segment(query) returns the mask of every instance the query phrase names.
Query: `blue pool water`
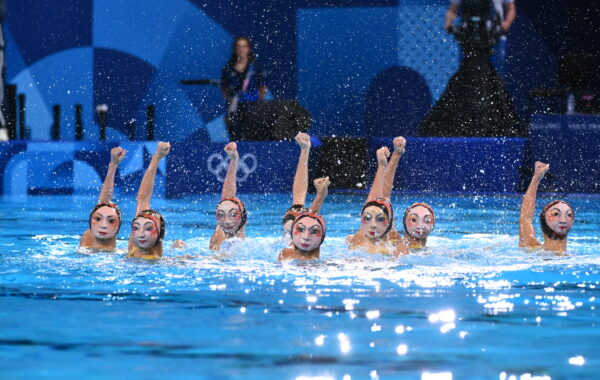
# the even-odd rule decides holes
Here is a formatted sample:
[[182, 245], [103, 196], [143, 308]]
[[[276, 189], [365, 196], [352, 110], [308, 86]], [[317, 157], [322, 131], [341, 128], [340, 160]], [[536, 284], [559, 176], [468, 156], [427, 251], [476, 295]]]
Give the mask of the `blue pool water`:
[[[327, 199], [323, 210], [329, 226], [319, 263], [277, 263], [281, 215], [289, 205], [289, 195], [243, 196], [249, 210], [248, 238], [235, 255], [216, 256], [206, 248], [215, 223], [213, 213], [217, 196], [154, 201], [152, 206], [162, 211], [167, 221], [167, 246], [174, 239], [185, 239], [190, 246], [181, 252], [167, 249], [163, 260], [154, 262], [126, 258], [123, 252], [94, 254], [76, 252], [80, 235], [86, 229], [88, 212], [96, 201], [90, 197], [34, 197], [23, 200], [0, 200], [0, 377], [113, 378], [282, 379], [469, 379], [548, 379], [597, 378], [600, 362], [597, 347], [600, 337], [598, 313], [600, 280], [600, 202], [597, 198], [567, 197], [576, 209], [576, 223], [569, 240], [569, 257], [532, 254], [516, 248], [519, 197], [495, 197], [393, 196], [397, 214], [414, 201], [427, 200], [437, 211], [436, 229], [426, 251], [399, 258], [347, 251], [344, 238], [359, 226], [358, 214], [365, 196], [334, 194]], [[134, 200], [128, 197], [119, 201], [127, 222], [134, 211]], [[126, 249], [129, 227], [126, 221], [120, 233], [119, 248]]]

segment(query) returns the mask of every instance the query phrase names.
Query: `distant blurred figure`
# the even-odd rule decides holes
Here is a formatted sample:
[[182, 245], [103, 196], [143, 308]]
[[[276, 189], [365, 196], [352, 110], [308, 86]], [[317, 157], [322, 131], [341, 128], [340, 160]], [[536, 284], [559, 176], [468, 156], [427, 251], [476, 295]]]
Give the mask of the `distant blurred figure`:
[[[507, 4], [505, 21], [501, 21], [493, 6], [492, 0], [452, 0], [445, 19], [446, 32], [453, 34], [461, 48], [462, 56], [458, 70], [450, 79], [445, 90], [427, 116], [421, 123], [420, 136], [430, 136], [493, 137], [515, 137], [524, 136], [528, 133], [527, 126], [515, 111], [512, 100], [492, 62], [491, 57], [499, 39], [510, 26], [514, 18], [514, 0], [499, 0]], [[461, 24], [454, 26], [453, 22], [459, 9], [460, 4]]]
[[0, 0], [0, 141], [4, 141], [8, 140], [8, 134], [6, 128], [6, 121], [3, 113], [4, 87], [4, 54], [5, 42], [3, 34], [4, 17], [6, 13], [6, 5], [5, 0]]
[[251, 41], [246, 37], [239, 37], [233, 42], [231, 57], [222, 70], [221, 77], [221, 91], [227, 103], [227, 114], [225, 119], [230, 137], [231, 141], [248, 139], [248, 136], [253, 136], [252, 126], [244, 124], [244, 119], [245, 115], [248, 110], [248, 105], [259, 100], [264, 99], [267, 89], [264, 83], [263, 69], [256, 62]]
[[[506, 68], [506, 43], [507, 39], [506, 35], [510, 28], [516, 17], [516, 8], [514, 0], [464, 0], [463, 6], [461, 7], [462, 0], [451, 0], [445, 18], [444, 29], [451, 34], [453, 24], [460, 9], [464, 15], [464, 7], [468, 7], [472, 9], [478, 8], [482, 8], [484, 12], [489, 12], [495, 19], [497, 17], [500, 35], [494, 48], [494, 54], [492, 57], [492, 62], [501, 78], [505, 80]], [[493, 3], [493, 12], [490, 8], [490, 3]]]

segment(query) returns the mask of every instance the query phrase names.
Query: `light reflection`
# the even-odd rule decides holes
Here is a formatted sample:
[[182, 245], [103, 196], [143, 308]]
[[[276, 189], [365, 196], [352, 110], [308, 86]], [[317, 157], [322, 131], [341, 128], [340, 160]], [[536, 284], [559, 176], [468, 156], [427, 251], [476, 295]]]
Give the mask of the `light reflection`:
[[326, 335], [320, 335], [315, 338], [315, 344], [318, 346], [322, 346], [324, 344], [325, 336]]
[[378, 380], [379, 378], [376, 370], [372, 370], [370, 373], [371, 380]]
[[428, 316], [428, 320], [432, 323], [441, 322], [449, 323], [454, 321], [456, 317], [454, 310], [451, 309], [447, 310], [441, 311], [437, 313], [433, 313]]
[[405, 329], [403, 325], [397, 325], [394, 330], [396, 334], [403, 334], [405, 331]]
[[377, 332], [381, 331], [382, 327], [381, 326], [376, 324], [375, 322], [371, 327], [371, 331], [373, 332]]
[[572, 365], [574, 365], [581, 366], [585, 364], [585, 360], [583, 356], [579, 355], [580, 356], [577, 356], [569, 358], [568, 363]]
[[400, 344], [399, 346], [398, 344], [396, 351], [398, 355], [406, 355], [408, 351], [408, 346], [405, 344]]
[[487, 303], [484, 306], [485, 309], [487, 314], [492, 315], [498, 315], [499, 313], [508, 312], [512, 312], [514, 308], [514, 304], [505, 300], [502, 300], [497, 302]]
[[366, 311], [366, 316], [368, 319], [372, 319], [379, 318], [380, 316], [380, 312], [381, 311], [377, 310]]
[[245, 313], [246, 312], [246, 308], [244, 307], [240, 307], [240, 313]]
[[436, 373], [430, 372], [423, 372], [421, 375], [421, 380], [452, 380], [452, 372], [440, 372]]
[[444, 334], [453, 329], [456, 327], [455, 323], [447, 323], [443, 325], [440, 328], [441, 333], [443, 333]]
[[296, 376], [295, 380], [335, 380], [333, 377], [329, 376], [304, 376], [302, 375], [297, 377]]
[[348, 338], [344, 333], [340, 333], [339, 335], [338, 333], [338, 339], [340, 343], [340, 351], [343, 353], [347, 353], [350, 351], [351, 347], [350, 342]]
[[341, 302], [343, 302], [345, 309], [346, 310], [351, 311], [349, 310], [354, 310], [354, 306], [355, 304], [359, 304], [359, 300], [349, 299], [345, 299]]

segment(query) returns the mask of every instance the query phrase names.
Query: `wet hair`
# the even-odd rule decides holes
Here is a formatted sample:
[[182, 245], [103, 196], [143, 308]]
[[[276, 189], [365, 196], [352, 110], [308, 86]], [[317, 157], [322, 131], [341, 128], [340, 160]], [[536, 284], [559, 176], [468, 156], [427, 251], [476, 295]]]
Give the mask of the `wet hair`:
[[545, 215], [548, 210], [553, 206], [559, 203], [563, 203], [567, 205], [571, 209], [573, 213], [573, 219], [575, 214], [573, 207], [565, 201], [561, 200], [556, 200], [547, 204], [542, 210], [540, 214], [540, 221], [542, 230], [545, 235], [552, 240], [564, 240], [567, 236], [567, 234], [561, 235], [563, 234], [558, 234], [548, 226]]
[[120, 229], [122, 223], [122, 219], [119, 207], [114, 203], [110, 202], [106, 202], [108, 203], [100, 203], [95, 206], [92, 210], [89, 217], [89, 226], [91, 230], [91, 220], [94, 213], [100, 208], [105, 206], [114, 209], [117, 215], [118, 219], [118, 223], [117, 230], [115, 234], [115, 236], [117, 235]]
[[[147, 209], [140, 212], [136, 215], [132, 222], [132, 226], [135, 221], [139, 218], [146, 218], [151, 220], [155, 226], [159, 231], [159, 236], [155, 243], [153, 247], [155, 247], [163, 241], [165, 235], [166, 225], [163, 217], [160, 213], [156, 211], [151, 209]], [[159, 226], [160, 223], [160, 228]]]
[[300, 213], [308, 211], [308, 209], [301, 204], [294, 204], [287, 210], [282, 219], [282, 225], [283, 225], [289, 221], [293, 221]]
[[238, 57], [236, 53], [236, 46], [239, 41], [244, 40], [248, 43], [249, 48], [248, 61], [249, 64], [254, 62], [255, 60], [254, 49], [253, 45], [251, 41], [248, 37], [243, 36], [239, 36], [233, 41], [231, 55], [229, 59], [228, 64], [234, 65], [237, 61]]
[[321, 241], [319, 245], [320, 246], [323, 242], [325, 238], [326, 232], [326, 227], [324, 218], [320, 215], [307, 210], [300, 213], [296, 216], [293, 222], [292, 227], [292, 231], [294, 227], [301, 219], [307, 218], [311, 218], [317, 221], [321, 227], [323, 232], [322, 235]]
[[221, 200], [217, 205], [217, 209], [222, 202], [228, 201], [232, 202], [237, 205], [241, 213], [242, 213], [241, 222], [235, 232], [236, 233], [246, 224], [247, 220], [247, 216], [246, 209], [243, 203], [240, 199], [234, 197], [232, 198], [226, 198]]
[[360, 215], [362, 215], [367, 207], [374, 206], [380, 208], [386, 215], [389, 219], [389, 223], [383, 235], [387, 234], [391, 229], [393, 224], [394, 214], [392, 205], [389, 201], [383, 198], [377, 198], [367, 202], [363, 206]]
[[416, 207], [419, 206], [426, 208], [431, 214], [433, 219], [433, 225], [435, 225], [435, 215], [433, 210], [432, 207], [425, 203], [419, 202], [418, 202], [409, 206], [406, 210], [403, 217], [403, 224], [406, 235], [407, 234], [412, 237], [408, 231], [406, 224], [406, 221], [408, 217], [410, 210], [411, 210]]

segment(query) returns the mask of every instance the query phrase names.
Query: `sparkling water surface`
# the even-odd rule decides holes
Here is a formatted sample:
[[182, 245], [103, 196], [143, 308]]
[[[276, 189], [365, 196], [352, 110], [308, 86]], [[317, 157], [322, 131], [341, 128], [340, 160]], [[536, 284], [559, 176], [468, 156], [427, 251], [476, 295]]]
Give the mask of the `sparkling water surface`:
[[[122, 197], [119, 201], [125, 221], [119, 234], [118, 253], [93, 253], [78, 251], [79, 237], [87, 227], [88, 214], [95, 203], [95, 197], [34, 197], [18, 200], [0, 199], [0, 378], [54, 377], [59, 378], [97, 377], [136, 378], [192, 377], [202, 379], [457, 379], [548, 379], [597, 378], [600, 368], [598, 316], [600, 253], [600, 199], [595, 197], [566, 197], [576, 210], [576, 224], [569, 237], [569, 255], [560, 257], [517, 249], [519, 197], [483, 196], [393, 196], [396, 215], [402, 215], [405, 207], [416, 201], [428, 201], [436, 210], [436, 228], [425, 250], [400, 258], [346, 250], [345, 236], [356, 231], [364, 195], [330, 194], [322, 209], [327, 221], [327, 236], [318, 262], [276, 262], [282, 245], [280, 219], [291, 201], [289, 194], [242, 195], [249, 211], [248, 238], [231, 253], [214, 254], [206, 248], [215, 224], [214, 209], [218, 195], [152, 201], [152, 206], [166, 216], [167, 230], [164, 258], [158, 262], [125, 258], [129, 225], [135, 206], [133, 198]], [[180, 251], [168, 248], [174, 239], [185, 239], [189, 247]], [[538, 211], [549, 198], [538, 199]]]

